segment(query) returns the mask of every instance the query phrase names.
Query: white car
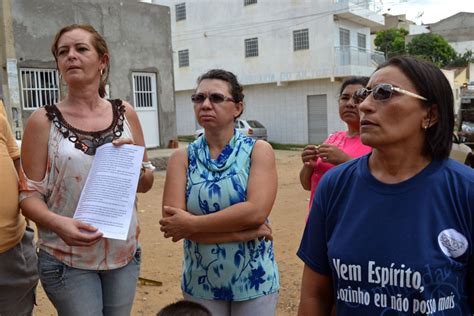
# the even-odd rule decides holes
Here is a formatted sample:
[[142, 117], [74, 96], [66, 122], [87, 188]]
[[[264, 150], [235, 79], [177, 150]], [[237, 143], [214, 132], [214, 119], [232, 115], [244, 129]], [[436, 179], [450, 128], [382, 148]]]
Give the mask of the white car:
[[[267, 130], [259, 121], [255, 120], [249, 120], [237, 119], [235, 122], [235, 128], [241, 133], [255, 139], [260, 139], [267, 140]], [[204, 130], [205, 129], [201, 128], [195, 131], [195, 137], [199, 137], [204, 134]]]

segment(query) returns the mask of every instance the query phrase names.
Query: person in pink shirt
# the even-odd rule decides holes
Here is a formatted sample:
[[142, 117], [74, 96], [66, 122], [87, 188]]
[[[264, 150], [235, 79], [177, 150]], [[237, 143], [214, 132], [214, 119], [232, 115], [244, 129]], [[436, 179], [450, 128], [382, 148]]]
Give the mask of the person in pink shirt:
[[368, 81], [369, 77], [350, 77], [343, 82], [340, 89], [339, 104], [339, 113], [340, 117], [347, 125], [348, 131], [339, 131], [329, 135], [327, 139], [320, 145], [307, 145], [301, 154], [303, 165], [300, 172], [300, 180], [302, 187], [306, 190], [311, 191], [309, 207], [311, 208], [313, 197], [319, 182], [323, 175], [330, 169], [351, 159], [365, 155], [371, 151], [371, 147], [365, 145], [361, 143], [359, 134], [360, 122], [358, 107], [354, 104], [352, 96], [357, 89], [365, 87]]

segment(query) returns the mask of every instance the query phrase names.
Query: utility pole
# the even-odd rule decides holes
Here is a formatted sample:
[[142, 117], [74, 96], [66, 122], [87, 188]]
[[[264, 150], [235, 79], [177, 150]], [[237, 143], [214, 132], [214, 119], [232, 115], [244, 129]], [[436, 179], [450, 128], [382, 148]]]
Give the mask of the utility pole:
[[4, 101], [9, 121], [15, 136], [19, 141], [22, 137], [23, 127], [22, 121], [20, 97], [20, 92], [16, 54], [14, 45], [13, 26], [13, 21], [11, 5], [11, 0], [0, 0], [0, 85], [1, 83], [0, 94]]

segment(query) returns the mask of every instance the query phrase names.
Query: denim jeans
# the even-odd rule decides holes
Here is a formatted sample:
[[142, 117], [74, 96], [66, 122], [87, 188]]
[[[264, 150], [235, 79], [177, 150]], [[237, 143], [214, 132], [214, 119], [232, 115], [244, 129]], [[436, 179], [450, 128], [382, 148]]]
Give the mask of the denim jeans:
[[48, 297], [56, 308], [59, 316], [107, 315], [120, 316], [126, 316], [130, 315], [134, 299], [137, 281], [139, 276], [141, 251], [138, 247], [132, 260], [125, 266], [117, 269], [109, 270], [84, 270], [69, 267], [51, 255], [40, 249], [38, 257], [39, 261], [38, 268], [42, 285]]
[[185, 293], [183, 293], [184, 299], [190, 301], [198, 303], [206, 307], [210, 311], [212, 315], [225, 316], [246, 316], [250, 315], [269, 316], [275, 316], [279, 296], [279, 292], [276, 292], [245, 301], [233, 301], [211, 300], [196, 298]]
[[0, 253], [0, 316], [17, 316], [32, 315], [32, 311], [35, 303], [35, 290], [38, 282], [37, 261], [36, 251], [33, 239], [34, 237], [34, 230], [27, 226], [21, 241], [17, 245], [3, 253]]

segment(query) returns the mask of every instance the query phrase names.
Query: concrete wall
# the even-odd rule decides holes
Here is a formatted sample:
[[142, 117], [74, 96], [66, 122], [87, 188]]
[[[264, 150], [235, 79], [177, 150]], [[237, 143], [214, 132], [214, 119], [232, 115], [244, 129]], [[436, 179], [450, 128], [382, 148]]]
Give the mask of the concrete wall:
[[431, 32], [438, 34], [442, 36], [449, 42], [474, 41], [474, 13], [465, 12], [461, 12], [454, 15], [444, 19], [436, 23], [430, 24]]
[[[346, 126], [339, 117], [337, 98], [341, 82], [333, 82], [326, 80], [311, 80], [291, 82], [284, 86], [278, 86], [274, 84], [252, 85], [244, 87], [245, 101], [245, 107], [242, 118], [247, 119], [255, 119], [261, 122], [267, 129], [269, 141], [284, 143], [303, 144], [308, 143], [307, 95], [327, 94], [327, 108], [328, 134], [338, 130], [345, 130]], [[178, 135], [192, 135], [197, 127], [192, 104], [190, 98], [193, 90], [176, 92]]]
[[132, 71], [140, 71], [155, 72], [157, 76], [159, 121], [160, 131], [160, 146], [167, 146], [169, 139], [176, 139], [176, 116], [174, 100], [173, 66], [172, 61], [170, 16], [168, 7], [140, 3], [135, 0], [14, 0], [12, 4], [11, 13], [13, 20], [14, 43], [18, 67], [46, 67], [55, 68], [54, 59], [50, 52], [50, 48], [54, 35], [62, 26], [74, 23], [88, 23], [94, 26], [105, 38], [109, 46], [111, 57], [111, 68], [109, 80], [110, 86], [110, 97], [123, 99], [133, 104], [132, 85]]
[[430, 25], [430, 29], [432, 33], [438, 34], [445, 38], [458, 53], [462, 54], [469, 50], [474, 51], [474, 13], [466, 12], [461, 12], [435, 23]]

